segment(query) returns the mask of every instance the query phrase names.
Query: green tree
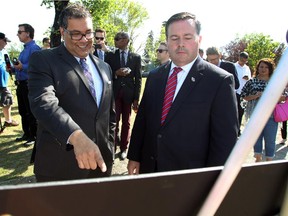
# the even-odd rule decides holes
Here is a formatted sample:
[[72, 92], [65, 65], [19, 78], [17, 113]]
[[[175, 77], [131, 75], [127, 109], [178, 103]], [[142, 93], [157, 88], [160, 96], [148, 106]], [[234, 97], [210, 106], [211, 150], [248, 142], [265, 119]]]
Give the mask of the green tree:
[[7, 52], [9, 53], [10, 59], [15, 58], [13, 57], [18, 58], [20, 53], [23, 48], [23, 46], [18, 44], [14, 42], [10, 44], [9, 45], [7, 48]]
[[[148, 19], [148, 13], [146, 9], [141, 5], [137, 2], [129, 0], [80, 0], [90, 11], [93, 18], [93, 23], [95, 28], [98, 27], [105, 29], [107, 33], [107, 39], [108, 45], [113, 46], [114, 44], [114, 37], [117, 32], [122, 31], [127, 32], [130, 36], [130, 49], [134, 51], [134, 42], [138, 35], [135, 34], [136, 30], [140, 28], [145, 20]], [[61, 36], [59, 32], [59, 27], [58, 23], [59, 16], [64, 7], [68, 5], [69, 0], [65, 1], [59, 0], [43, 0], [42, 4], [49, 8], [54, 6], [55, 10], [55, 16], [53, 25], [51, 31], [51, 42], [53, 46], [58, 46], [61, 40]]]
[[245, 35], [241, 38], [238, 37], [222, 48], [224, 55], [224, 59], [234, 62], [238, 61], [238, 56], [240, 52], [245, 51], [249, 54], [248, 64], [252, 72], [253, 72], [258, 61], [262, 58], [270, 58], [274, 59], [275, 63], [277, 64], [285, 48], [285, 45], [278, 42], [273, 41], [269, 35], [265, 35], [261, 33], [253, 33]]
[[144, 61], [145, 62], [144, 71], [148, 71], [152, 70], [155, 66], [156, 55], [155, 52], [155, 46], [154, 35], [153, 31], [150, 31], [148, 34], [148, 36], [145, 45], [143, 56], [143, 58], [142, 58]]
[[51, 47], [56, 47], [60, 45], [61, 43], [61, 35], [59, 30], [59, 26], [58, 22], [59, 16], [62, 10], [68, 5], [69, 1], [70, 0], [43, 0], [41, 4], [41, 6], [44, 5], [48, 8], [50, 8], [54, 6], [55, 12], [54, 21], [51, 29], [50, 30], [50, 37]]
[[147, 64], [148, 62], [154, 67], [160, 65], [160, 63], [157, 59], [156, 53], [156, 49], [157, 49], [160, 43], [166, 41], [165, 30], [165, 26], [166, 22], [163, 22], [163, 24], [161, 26], [159, 38], [157, 40], [155, 39], [153, 31], [149, 31], [145, 46], [144, 53], [143, 55], [146, 60]]
[[[83, 4], [89, 8], [93, 17], [94, 21], [94, 26], [102, 28], [106, 30], [107, 34], [107, 39], [108, 45], [112, 46], [114, 43], [114, 37], [118, 31], [124, 31], [128, 33], [130, 37], [130, 45], [129, 49], [133, 51], [135, 50], [134, 46], [134, 42], [137, 37], [136, 30], [140, 28], [143, 25], [144, 21], [148, 19], [148, 13], [146, 9], [141, 5], [137, 2], [129, 0], [82, 0]], [[101, 8], [101, 10], [98, 9]]]
[[144, 50], [143, 57], [149, 61], [155, 59], [155, 51], [154, 53], [155, 47], [154, 35], [153, 31], [150, 31], [148, 34], [148, 35], [145, 46]]

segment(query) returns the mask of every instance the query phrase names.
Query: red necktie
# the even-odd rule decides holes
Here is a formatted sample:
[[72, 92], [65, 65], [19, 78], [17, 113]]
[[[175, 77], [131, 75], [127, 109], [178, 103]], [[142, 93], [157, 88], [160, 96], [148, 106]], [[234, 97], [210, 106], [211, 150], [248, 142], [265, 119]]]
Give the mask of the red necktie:
[[182, 72], [182, 68], [178, 67], [175, 67], [173, 70], [173, 72], [168, 79], [165, 90], [164, 102], [163, 103], [161, 119], [161, 124], [162, 126], [164, 122], [172, 104], [176, 88], [177, 84], [177, 75], [181, 70]]

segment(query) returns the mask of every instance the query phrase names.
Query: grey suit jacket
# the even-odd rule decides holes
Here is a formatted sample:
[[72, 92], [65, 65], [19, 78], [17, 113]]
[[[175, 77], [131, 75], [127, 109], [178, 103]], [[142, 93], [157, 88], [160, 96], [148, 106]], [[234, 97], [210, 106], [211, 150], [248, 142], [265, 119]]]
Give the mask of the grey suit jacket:
[[30, 107], [38, 123], [37, 140], [36, 139], [37, 146], [34, 170], [35, 174], [46, 176], [57, 177], [64, 179], [74, 179], [85, 178], [88, 174], [89, 170], [83, 170], [79, 169], [75, 157], [74, 151], [66, 151], [68, 138], [76, 129], [82, 129], [87, 136], [97, 144], [107, 165], [111, 167], [114, 159], [114, 142], [115, 116], [111, 70], [109, 65], [92, 55], [90, 55], [103, 81], [103, 92], [100, 106], [98, 107], [89, 90], [89, 85], [81, 67], [75, 58], [67, 50], [63, 44], [56, 48], [33, 53], [30, 59], [29, 66], [29, 78], [28, 82]]
[[171, 107], [163, 126], [160, 124], [163, 100], [168, 76], [171, 67], [171, 63], [157, 69], [154, 73], [150, 73], [147, 79], [144, 92], [133, 128], [128, 154], [128, 159], [140, 162], [140, 172], [145, 173], [159, 171], [166, 171], [187, 169], [223, 165], [237, 140], [238, 126], [237, 108], [233, 76], [229, 73], [216, 66], [206, 62], [198, 57], [187, 76]]

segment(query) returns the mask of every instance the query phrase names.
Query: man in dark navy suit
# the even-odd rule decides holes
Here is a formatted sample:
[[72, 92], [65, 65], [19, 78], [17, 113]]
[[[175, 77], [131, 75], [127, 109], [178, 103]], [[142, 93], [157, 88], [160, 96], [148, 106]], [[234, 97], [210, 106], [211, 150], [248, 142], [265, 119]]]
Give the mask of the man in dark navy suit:
[[109, 49], [106, 45], [106, 32], [105, 30], [100, 28], [96, 28], [95, 33], [95, 34], [94, 38], [96, 43], [93, 45], [94, 49], [93, 55], [94, 55], [104, 61], [105, 61], [105, 57]]
[[[131, 106], [136, 113], [137, 113], [140, 94], [142, 77], [141, 79], [141, 56], [128, 50], [129, 36], [126, 32], [118, 32], [115, 36], [114, 40], [115, 42], [115, 47], [118, 48], [115, 52], [109, 52], [106, 57], [105, 61], [109, 64], [112, 70], [113, 80], [113, 87], [115, 100], [116, 112], [116, 135], [115, 139], [116, 145], [120, 145], [120, 159], [123, 160], [127, 157], [127, 150], [130, 139], [130, 128]], [[120, 119], [122, 116], [122, 124], [121, 131], [120, 133], [119, 125]]]
[[[201, 26], [195, 15], [184, 12], [173, 15], [166, 23], [166, 37], [171, 63], [159, 67], [154, 73], [150, 73], [146, 81], [145, 88], [133, 128], [128, 154], [128, 173], [132, 174], [179, 170], [223, 165], [228, 157], [237, 140], [238, 127], [237, 106], [233, 75], [203, 60], [199, 54], [199, 50], [202, 38], [200, 34]], [[166, 99], [173, 100], [167, 115]], [[175, 92], [171, 91], [176, 85]]]
[[237, 71], [235, 66], [232, 62], [221, 60], [221, 54], [218, 49], [219, 48], [213, 47], [208, 47], [206, 51], [207, 61], [223, 69], [232, 74], [233, 74], [235, 83], [235, 89], [238, 89], [239, 87], [239, 80], [237, 75]]
[[92, 18], [88, 10], [80, 4], [76, 3], [67, 6], [62, 12], [59, 19], [60, 32], [64, 42], [56, 48], [43, 50], [32, 54], [29, 64], [29, 79], [28, 84], [31, 109], [38, 122], [35, 163], [34, 170], [37, 182], [106, 177], [111, 175], [114, 158], [114, 142], [115, 114], [111, 70], [108, 64], [94, 56], [90, 52], [93, 44], [94, 32]]

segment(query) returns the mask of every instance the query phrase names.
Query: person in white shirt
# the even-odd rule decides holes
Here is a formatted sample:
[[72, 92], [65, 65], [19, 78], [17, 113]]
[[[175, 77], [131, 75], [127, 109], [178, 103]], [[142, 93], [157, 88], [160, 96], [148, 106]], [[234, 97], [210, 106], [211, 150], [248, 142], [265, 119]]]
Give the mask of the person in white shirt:
[[236, 93], [238, 106], [238, 110], [239, 126], [239, 131], [238, 136], [240, 136], [241, 132], [240, 128], [241, 128], [242, 117], [244, 113], [244, 109], [241, 105], [241, 97], [240, 97], [242, 89], [246, 82], [250, 79], [251, 79], [251, 72], [249, 66], [246, 65], [247, 61], [248, 63], [248, 58], [249, 56], [247, 52], [242, 52], [239, 54], [239, 58], [235, 65], [237, 72], [239, 83], [240, 84], [238, 89], [236, 89]]

